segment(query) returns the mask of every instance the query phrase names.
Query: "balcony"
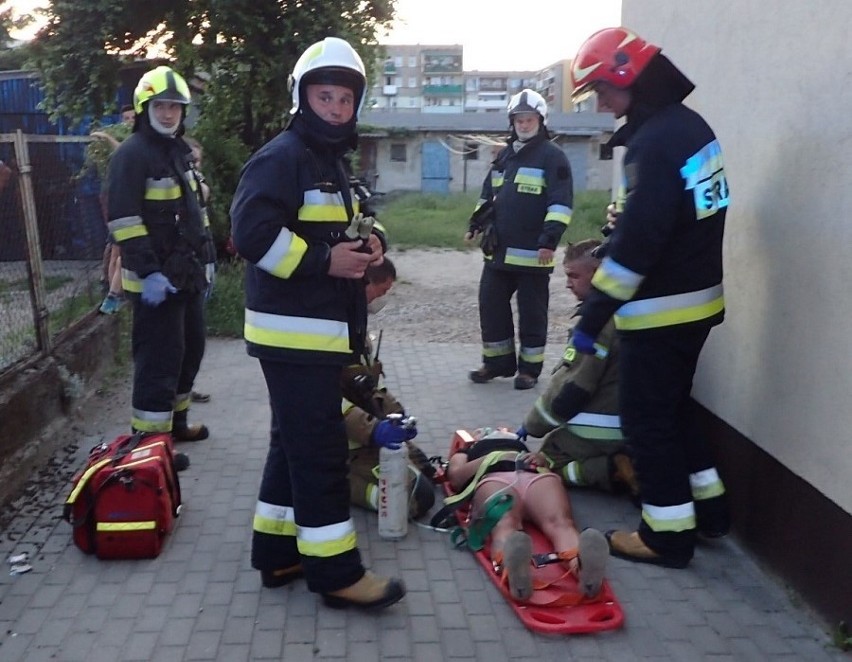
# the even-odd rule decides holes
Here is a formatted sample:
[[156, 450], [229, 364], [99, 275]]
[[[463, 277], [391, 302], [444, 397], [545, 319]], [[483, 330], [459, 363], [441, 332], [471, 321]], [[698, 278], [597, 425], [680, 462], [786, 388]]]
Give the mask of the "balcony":
[[385, 96], [393, 96], [397, 95], [397, 85], [384, 85], [382, 89], [382, 94]]
[[396, 74], [397, 70], [395, 65], [393, 61], [389, 62], [385, 62], [383, 69], [384, 75], [392, 75]]
[[457, 97], [463, 96], [464, 92], [463, 85], [460, 84], [456, 85], [423, 85], [423, 96]]

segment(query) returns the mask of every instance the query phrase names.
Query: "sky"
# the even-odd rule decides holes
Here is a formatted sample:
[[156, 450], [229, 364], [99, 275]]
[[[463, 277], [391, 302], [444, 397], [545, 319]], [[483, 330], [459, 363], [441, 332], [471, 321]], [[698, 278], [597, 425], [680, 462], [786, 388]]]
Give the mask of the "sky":
[[582, 42], [597, 29], [620, 25], [621, 0], [513, 0], [507, 3], [496, 0], [397, 0], [397, 19], [390, 35], [379, 42], [394, 44], [462, 44], [464, 48], [464, 70], [539, 70], [559, 60], [573, 58]]
[[[390, 44], [462, 44], [464, 48], [464, 70], [539, 70], [559, 60], [572, 58], [583, 41], [596, 30], [620, 24], [621, 0], [513, 0], [506, 2], [495, 0], [397, 0], [397, 19], [389, 35], [378, 41]], [[36, 4], [43, 5], [47, 0], [0, 0], [0, 7], [13, 6], [22, 12]]]

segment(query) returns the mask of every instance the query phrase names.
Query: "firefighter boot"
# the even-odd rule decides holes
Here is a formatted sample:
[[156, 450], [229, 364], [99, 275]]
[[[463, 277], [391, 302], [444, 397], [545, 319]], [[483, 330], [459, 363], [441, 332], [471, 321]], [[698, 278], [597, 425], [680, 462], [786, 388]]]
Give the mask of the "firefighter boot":
[[497, 377], [510, 377], [514, 376], [514, 369], [510, 372], [507, 371], [499, 372], [484, 364], [479, 368], [468, 373], [470, 380], [479, 384], [486, 383]]
[[390, 606], [403, 598], [406, 592], [405, 586], [402, 581], [394, 578], [384, 578], [367, 571], [361, 579], [348, 587], [321, 595], [326, 606], [337, 609], [352, 607], [365, 610], [377, 610]]
[[610, 554], [618, 558], [636, 562], [657, 565], [665, 567], [681, 569], [687, 567], [692, 557], [691, 551], [680, 555], [665, 555], [658, 553], [646, 545], [639, 535], [638, 531], [629, 532], [616, 530], [611, 530], [606, 532], [605, 536], [609, 545]]
[[297, 564], [292, 566], [275, 570], [261, 570], [261, 577], [262, 585], [267, 588], [276, 588], [285, 586], [304, 576], [303, 568], [301, 564]]
[[176, 412], [173, 417], [173, 424], [172, 435], [175, 441], [199, 441], [209, 438], [209, 430], [204, 424], [197, 424], [189, 425], [187, 421], [187, 411]]

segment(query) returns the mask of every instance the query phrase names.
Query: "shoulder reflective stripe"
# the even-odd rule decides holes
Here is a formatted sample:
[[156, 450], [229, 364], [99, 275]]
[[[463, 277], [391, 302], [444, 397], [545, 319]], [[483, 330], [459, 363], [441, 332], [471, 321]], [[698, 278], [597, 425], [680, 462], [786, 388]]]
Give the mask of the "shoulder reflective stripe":
[[155, 179], [151, 178], [146, 179], [146, 188], [144, 196], [144, 200], [165, 201], [179, 199], [182, 195], [180, 186], [173, 177]]
[[583, 412], [576, 415], [567, 422], [571, 424], [589, 426], [604, 428], [610, 428], [621, 429], [620, 415], [593, 413]]
[[562, 223], [566, 226], [570, 224], [572, 216], [572, 208], [563, 205], [554, 204], [549, 206], [545, 218], [545, 222], [554, 221]]
[[280, 278], [288, 278], [299, 264], [307, 251], [307, 243], [301, 238], [286, 228], [282, 228], [277, 237], [264, 256], [257, 262], [257, 266], [271, 274]]
[[134, 271], [122, 267], [121, 271], [122, 283], [122, 287], [126, 292], [141, 293], [143, 288], [142, 281]]
[[540, 264], [538, 260], [538, 251], [536, 250], [513, 248], [507, 248], [504, 260], [504, 263], [510, 265], [531, 267], [550, 268], [554, 266], [554, 261], [552, 258], [547, 264]]
[[298, 212], [299, 220], [311, 222], [347, 222], [349, 219], [340, 193], [330, 193], [322, 192], [316, 189], [304, 191], [303, 205]]
[[133, 531], [154, 530], [156, 527], [156, 521], [136, 521], [132, 522], [97, 522], [96, 527], [97, 531], [112, 532], [119, 532], [123, 531], [128, 532]]
[[349, 353], [349, 324], [341, 321], [272, 314], [245, 309], [245, 338], [250, 342], [263, 346], [297, 349]]
[[692, 494], [695, 501], [704, 500], [720, 496], [725, 493], [725, 488], [715, 468], [711, 468], [703, 471], [691, 474], [689, 477]]
[[544, 170], [539, 168], [520, 167], [517, 172], [514, 179], [514, 183], [519, 184], [524, 184], [536, 186], [545, 186], [546, 184], [544, 174]]
[[356, 535], [352, 519], [320, 527], [313, 527], [297, 526], [297, 546], [300, 553], [308, 556], [321, 557], [329, 557], [339, 555], [356, 548], [357, 544]]
[[484, 357], [496, 357], [514, 354], [514, 339], [507, 339], [502, 341], [483, 343], [482, 353]]
[[696, 528], [696, 521], [693, 501], [688, 503], [670, 506], [656, 506], [642, 502], [642, 518], [654, 532], [679, 532]]
[[620, 307], [614, 317], [616, 328], [620, 330], [637, 330], [675, 325], [702, 320], [713, 316], [724, 310], [724, 295], [722, 283], [699, 291], [633, 301], [627, 303]]
[[519, 350], [519, 355], [521, 359], [529, 363], [543, 363], [544, 359], [544, 347], [538, 347], [532, 348], [521, 346]]
[[627, 301], [632, 298], [645, 277], [619, 264], [609, 257], [605, 257], [592, 279], [592, 285], [601, 291], [618, 300]]
[[504, 175], [503, 171], [491, 171], [491, 182], [492, 188], [498, 188], [502, 186], [504, 182]]

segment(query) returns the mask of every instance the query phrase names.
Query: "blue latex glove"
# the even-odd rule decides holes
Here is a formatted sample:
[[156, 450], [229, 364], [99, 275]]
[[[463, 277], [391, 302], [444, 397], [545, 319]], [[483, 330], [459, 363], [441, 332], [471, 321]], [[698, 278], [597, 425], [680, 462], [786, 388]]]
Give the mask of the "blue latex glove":
[[154, 307], [158, 306], [165, 300], [168, 293], [175, 293], [179, 290], [173, 286], [165, 275], [161, 272], [154, 272], [149, 274], [144, 278], [141, 298], [144, 303]]
[[595, 355], [599, 358], [605, 358], [607, 354], [606, 349], [594, 341], [597, 340], [581, 330], [574, 328], [572, 335], [572, 344], [578, 352], [586, 354]]
[[399, 419], [386, 419], [381, 421], [374, 429], [372, 435], [372, 440], [375, 445], [393, 450], [399, 449], [404, 441], [413, 439], [417, 434], [417, 429], [413, 426], [407, 427], [402, 425]]
[[528, 433], [522, 423], [520, 426], [518, 426], [515, 433], [520, 441], [525, 442], [528, 436]]

